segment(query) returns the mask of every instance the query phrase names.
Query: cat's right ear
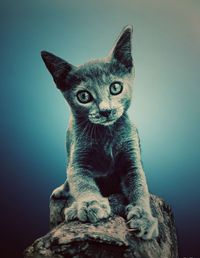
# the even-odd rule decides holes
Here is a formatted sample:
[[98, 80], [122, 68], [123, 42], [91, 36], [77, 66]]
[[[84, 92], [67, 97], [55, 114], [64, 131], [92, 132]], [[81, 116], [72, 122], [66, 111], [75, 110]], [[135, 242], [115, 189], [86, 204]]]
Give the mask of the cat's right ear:
[[41, 51], [41, 56], [47, 68], [51, 74], [57, 86], [61, 91], [65, 91], [67, 87], [66, 82], [67, 75], [71, 72], [71, 71], [76, 69], [75, 67], [59, 57], [49, 52], [45, 51]]
[[132, 41], [133, 27], [132, 25], [128, 25], [124, 27], [119, 36], [113, 48], [110, 53], [110, 57], [113, 62], [115, 63], [122, 64], [126, 71], [131, 72], [133, 67], [132, 48]]

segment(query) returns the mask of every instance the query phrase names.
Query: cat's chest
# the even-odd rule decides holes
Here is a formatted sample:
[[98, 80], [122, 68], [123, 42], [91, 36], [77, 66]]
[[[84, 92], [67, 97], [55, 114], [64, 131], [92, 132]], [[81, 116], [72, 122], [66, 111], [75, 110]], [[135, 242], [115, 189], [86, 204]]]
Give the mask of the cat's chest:
[[94, 144], [88, 148], [86, 158], [89, 166], [91, 167], [94, 174], [94, 176], [98, 177], [105, 176], [112, 173], [112, 172], [114, 168], [115, 161], [114, 154], [114, 147], [112, 143], [108, 142], [106, 142], [106, 143], [98, 145], [99, 144]]

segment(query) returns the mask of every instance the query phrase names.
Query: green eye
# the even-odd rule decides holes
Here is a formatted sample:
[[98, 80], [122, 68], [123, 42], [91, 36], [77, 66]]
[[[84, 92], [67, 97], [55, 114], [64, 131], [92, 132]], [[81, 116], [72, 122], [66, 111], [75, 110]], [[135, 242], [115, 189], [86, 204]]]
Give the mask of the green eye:
[[120, 82], [113, 82], [110, 86], [110, 93], [113, 95], [117, 95], [121, 93], [123, 89], [122, 83]]
[[92, 95], [87, 91], [83, 90], [79, 91], [77, 93], [77, 98], [79, 102], [85, 104], [91, 102], [93, 99]]

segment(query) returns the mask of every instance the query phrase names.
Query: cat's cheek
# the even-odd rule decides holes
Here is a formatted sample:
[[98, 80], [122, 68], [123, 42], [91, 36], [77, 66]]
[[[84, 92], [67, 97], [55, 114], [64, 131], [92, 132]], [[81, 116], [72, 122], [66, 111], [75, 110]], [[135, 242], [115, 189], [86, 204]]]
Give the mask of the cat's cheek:
[[124, 98], [121, 103], [121, 104], [123, 107], [124, 108], [124, 112], [126, 112], [130, 106], [131, 102], [131, 99], [129, 98]]
[[65, 91], [64, 93], [63, 91], [63, 95], [65, 99], [71, 108], [74, 109], [75, 107], [76, 106], [74, 102], [74, 98], [73, 93], [72, 95], [70, 91]]

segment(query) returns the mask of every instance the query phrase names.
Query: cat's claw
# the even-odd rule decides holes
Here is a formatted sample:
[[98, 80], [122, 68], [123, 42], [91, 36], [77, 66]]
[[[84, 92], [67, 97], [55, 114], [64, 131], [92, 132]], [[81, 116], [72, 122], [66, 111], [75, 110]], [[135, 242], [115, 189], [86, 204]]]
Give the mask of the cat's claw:
[[73, 202], [71, 206], [64, 209], [65, 221], [68, 221], [66, 222], [71, 221], [77, 219], [78, 219], [77, 212], [77, 202]]
[[87, 198], [79, 200], [78, 202], [74, 202], [70, 207], [65, 209], [64, 212], [66, 221], [69, 221], [77, 218], [81, 221], [85, 222], [88, 221], [92, 223], [96, 223], [102, 219], [107, 218], [109, 217], [111, 213], [111, 209], [109, 204], [108, 199], [102, 197], [96, 199], [92, 198], [92, 199]]
[[129, 230], [134, 232], [135, 236], [139, 237], [143, 239], [148, 240], [153, 239], [157, 237], [159, 233], [158, 228], [158, 219], [152, 216], [150, 211], [138, 206], [134, 206], [130, 204], [126, 208], [127, 212], [127, 216], [128, 222], [127, 220], [127, 225], [129, 228]]
[[67, 198], [69, 195], [69, 190], [68, 192], [64, 184], [60, 186], [55, 189], [52, 193], [50, 197], [52, 199], [67, 199]]

